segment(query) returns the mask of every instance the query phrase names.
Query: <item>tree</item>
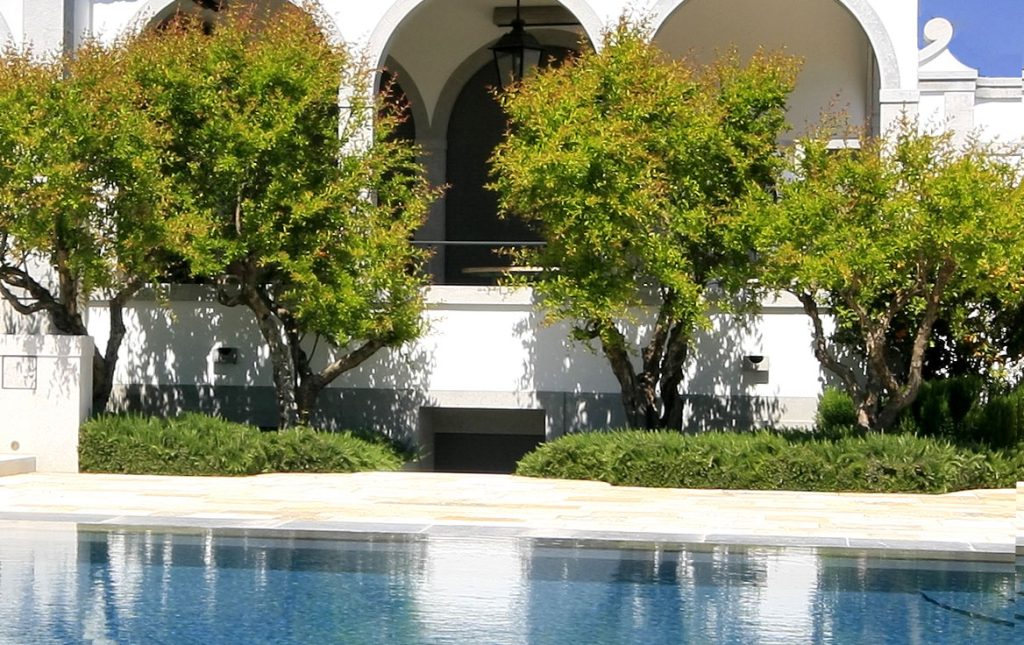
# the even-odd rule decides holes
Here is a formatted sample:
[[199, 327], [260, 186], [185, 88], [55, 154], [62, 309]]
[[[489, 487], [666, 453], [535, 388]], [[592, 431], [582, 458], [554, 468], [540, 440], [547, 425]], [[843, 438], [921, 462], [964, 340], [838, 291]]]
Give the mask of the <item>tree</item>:
[[[760, 204], [752, 220], [764, 284], [796, 295], [813, 326], [814, 351], [821, 364], [840, 379], [857, 404], [860, 426], [886, 430], [919, 394], [925, 355], [934, 338], [936, 320], [964, 321], [976, 302], [1019, 302], [1024, 264], [1024, 194], [1018, 168], [976, 141], [957, 148], [950, 135], [920, 134], [915, 123], [904, 122], [886, 137], [866, 141], [860, 149], [829, 150], [825, 136], [805, 140], [791, 161], [794, 180], [780, 182], [778, 202]], [[835, 314], [837, 332], [830, 336], [822, 318], [826, 307]], [[842, 359], [845, 348], [863, 363], [863, 374], [851, 361]]]
[[[228, 6], [211, 28], [186, 15], [139, 36], [125, 70], [144, 88], [146, 110], [171, 132], [162, 169], [176, 187], [175, 208], [189, 242], [180, 249], [193, 274], [215, 280], [221, 304], [249, 308], [269, 350], [282, 428], [308, 422], [321, 390], [345, 371], [357, 366], [383, 347], [397, 345], [419, 334], [424, 276], [420, 268], [424, 254], [409, 243], [413, 233], [422, 222], [433, 195], [416, 160], [416, 148], [389, 135], [397, 119], [386, 108], [374, 124], [379, 108], [366, 85], [372, 74], [341, 46], [327, 41], [308, 12], [289, 6], [268, 15]], [[303, 344], [306, 334], [326, 340], [336, 351], [321, 370], [314, 367], [315, 344]], [[338, 106], [342, 88], [347, 104]]]
[[89, 336], [83, 309], [92, 296], [106, 300], [110, 318], [110, 333], [104, 349], [96, 348], [93, 361], [93, 411], [104, 411], [110, 396], [118, 354], [125, 332], [122, 310], [127, 300], [163, 269], [169, 233], [162, 211], [167, 192], [157, 161], [160, 129], [132, 107], [134, 89], [119, 72], [127, 44], [120, 41], [107, 49], [88, 42], [69, 57], [45, 60], [27, 51], [5, 50], [0, 58], [0, 294], [14, 310], [24, 315], [46, 314], [54, 331], [63, 334]]
[[[758, 54], [742, 67], [735, 54], [700, 72], [669, 59], [647, 40], [644, 27], [622, 22], [605, 36], [600, 52], [587, 52], [558, 68], [545, 70], [500, 97], [511, 124], [493, 159], [493, 182], [504, 214], [523, 218], [539, 230], [547, 245], [518, 254], [517, 263], [542, 269], [533, 284], [551, 318], [569, 320], [577, 340], [598, 341], [619, 383], [629, 424], [635, 427], [682, 427], [684, 406], [680, 385], [695, 330], [707, 321], [709, 301], [717, 286], [727, 292], [738, 292], [748, 277], [749, 253], [728, 234], [743, 195], [767, 187], [779, 162], [775, 141], [784, 128], [785, 103], [795, 78], [794, 63], [784, 57]], [[634, 341], [627, 325], [652, 309], [657, 313], [645, 340]]]

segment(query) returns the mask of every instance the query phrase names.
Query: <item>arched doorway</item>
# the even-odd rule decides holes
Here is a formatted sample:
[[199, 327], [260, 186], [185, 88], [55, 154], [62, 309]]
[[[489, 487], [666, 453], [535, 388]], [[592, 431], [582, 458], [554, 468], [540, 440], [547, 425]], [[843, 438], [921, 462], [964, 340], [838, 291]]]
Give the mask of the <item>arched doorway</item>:
[[[216, 14], [225, 7], [231, 5], [245, 5], [254, 6], [259, 13], [270, 14], [283, 6], [292, 5], [301, 7], [302, 3], [298, 0], [147, 0], [128, 23], [131, 27], [159, 25], [178, 12], [201, 16], [204, 20], [211, 23], [216, 20]], [[324, 34], [331, 39], [339, 42], [342, 40], [336, 26], [321, 13], [317, 12], [314, 16]]]
[[[490, 157], [506, 131], [506, 118], [495, 96], [496, 72], [493, 62], [487, 62], [462, 87], [452, 107], [447, 128], [447, 152], [446, 177], [449, 187], [446, 206], [445, 231], [446, 249], [444, 281], [455, 284], [493, 284], [501, 269], [510, 265], [510, 259], [503, 251], [540, 242], [541, 238], [520, 219], [498, 217], [497, 195], [484, 187], [490, 182]], [[545, 49], [546, 64], [558, 64], [572, 52], [568, 49], [550, 46]]]
[[[416, 115], [416, 139], [424, 151], [424, 160], [431, 182], [449, 186], [445, 196], [433, 206], [429, 220], [417, 236], [418, 242], [434, 250], [432, 268], [435, 282], [453, 284], [493, 284], [503, 263], [507, 266], [508, 260], [494, 251], [509, 244], [538, 241], [521, 222], [498, 219], [496, 197], [483, 187], [489, 182], [489, 159], [507, 124], [491, 90], [498, 81], [489, 47], [510, 28], [501, 18], [508, 5], [491, 0], [462, 0], [457, 3], [442, 0], [396, 3], [381, 22], [381, 28], [371, 36], [371, 50], [378, 43], [384, 43], [380, 56], [385, 68], [399, 67], [398, 81], [417, 87], [417, 98], [424, 104], [412, 106]], [[568, 7], [583, 4], [578, 0], [561, 4], [528, 0], [522, 4], [527, 28], [545, 46], [547, 59], [561, 60], [582, 41], [587, 42], [588, 30]], [[557, 22], [530, 22], [548, 20], [551, 15], [557, 16]], [[589, 10], [583, 20], [593, 18]]]

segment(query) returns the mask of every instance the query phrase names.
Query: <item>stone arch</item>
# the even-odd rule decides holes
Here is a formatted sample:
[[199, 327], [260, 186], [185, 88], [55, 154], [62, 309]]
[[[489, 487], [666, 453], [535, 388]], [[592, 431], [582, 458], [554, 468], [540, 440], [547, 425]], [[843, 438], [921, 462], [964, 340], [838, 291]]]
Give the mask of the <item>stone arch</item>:
[[[154, 19], [181, 0], [146, 0], [144, 6], [139, 9], [128, 22], [126, 29], [131, 30], [140, 30], [144, 28]], [[335, 42], [345, 42], [340, 31], [334, 21], [328, 17], [327, 13], [321, 10], [314, 16], [321, 30], [330, 39]], [[301, 4], [294, 0], [283, 0], [288, 2], [301, 8]], [[314, 0], [315, 7], [322, 9], [322, 6], [318, 0]]]
[[[427, 129], [430, 123], [429, 115], [426, 110], [419, 88], [412, 77], [397, 60], [389, 57], [382, 68], [393, 74], [409, 102], [409, 108], [412, 120], [418, 132]], [[375, 93], [381, 91], [380, 85], [382, 78], [382, 74], [375, 74], [375, 85], [373, 89]]]
[[[382, 64], [387, 54], [392, 37], [405, 19], [421, 5], [431, 0], [398, 0], [386, 12], [374, 28], [369, 38], [367, 51], [369, 60], [378, 66]], [[587, 0], [558, 0], [559, 3], [572, 13], [578, 19], [587, 38], [595, 47], [599, 45], [604, 23]]]
[[[443, 87], [439, 99], [432, 112], [430, 121], [435, 128], [439, 128], [438, 134], [443, 137], [454, 103], [465, 85], [478, 71], [482, 66], [493, 63], [493, 55], [488, 45], [474, 52], [461, 63], [449, 77]], [[531, 31], [539, 37], [544, 44], [560, 47], [564, 49], [574, 49], [579, 43], [565, 40], [562, 31], [540, 29]], [[592, 41], [589, 43], [595, 46], [599, 43]]]
[[[882, 20], [867, 0], [829, 0], [839, 4], [849, 12], [865, 32], [876, 57], [878, 68], [880, 89], [884, 90], [901, 88], [900, 71], [895, 49], [890, 36]], [[652, 10], [653, 16], [652, 24], [655, 34], [676, 10], [686, 4], [689, 0], [657, 0]]]
[[0, 45], [14, 41], [14, 35], [2, 14], [0, 14]]

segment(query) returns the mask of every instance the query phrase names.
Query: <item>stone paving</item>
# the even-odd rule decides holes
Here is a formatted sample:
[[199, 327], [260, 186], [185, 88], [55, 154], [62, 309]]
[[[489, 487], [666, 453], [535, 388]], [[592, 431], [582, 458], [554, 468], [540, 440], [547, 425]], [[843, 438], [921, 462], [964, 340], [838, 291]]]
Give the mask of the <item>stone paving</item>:
[[399, 533], [495, 533], [535, 537], [867, 548], [1011, 557], [1024, 534], [1021, 501], [1024, 489], [968, 491], [943, 495], [874, 494], [617, 488], [603, 483], [536, 479], [498, 475], [399, 472], [344, 474], [277, 474], [230, 478], [31, 473], [0, 477], [0, 520], [69, 521], [94, 524], [179, 526], [213, 528], [315, 530]]

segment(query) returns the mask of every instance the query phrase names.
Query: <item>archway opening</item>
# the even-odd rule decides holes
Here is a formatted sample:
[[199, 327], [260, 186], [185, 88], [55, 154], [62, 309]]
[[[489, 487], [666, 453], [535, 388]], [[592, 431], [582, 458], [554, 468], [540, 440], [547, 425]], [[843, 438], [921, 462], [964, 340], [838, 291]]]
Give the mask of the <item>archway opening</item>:
[[296, 6], [289, 0], [174, 0], [153, 16], [149, 23], [150, 27], [161, 28], [177, 15], [187, 15], [194, 16], [202, 20], [205, 28], [211, 29], [216, 22], [218, 14], [229, 7], [246, 6], [251, 7], [259, 15], [271, 15], [284, 7], [291, 7]]
[[699, 64], [707, 64], [732, 47], [744, 59], [760, 48], [767, 50], [782, 50], [803, 60], [796, 86], [788, 104], [788, 119], [793, 128], [786, 139], [798, 137], [820, 122], [823, 111], [844, 113], [851, 126], [875, 134], [879, 124], [878, 98], [879, 94], [878, 62], [867, 33], [852, 13], [836, 0], [684, 0], [658, 27], [654, 41], [673, 57], [686, 58]]
[[[434, 205], [429, 220], [417, 236], [417, 242], [433, 249], [432, 272], [437, 283], [472, 285], [493, 284], [510, 262], [502, 249], [540, 241], [521, 221], [497, 218], [497, 198], [484, 187], [489, 181], [489, 159], [506, 128], [506, 120], [492, 93], [497, 77], [490, 48], [509, 28], [508, 6], [491, 0], [465, 0], [455, 3], [439, 0], [423, 0], [391, 32], [382, 59], [401, 68], [398, 81], [416, 88], [416, 99], [423, 103], [412, 107], [417, 116], [416, 139], [424, 151], [424, 160], [432, 183], [448, 185], [446, 196]], [[548, 64], [562, 60], [587, 39], [578, 19], [561, 4], [541, 1], [523, 2], [523, 15], [529, 31], [538, 38], [545, 49], [544, 60]]]
[[[503, 136], [507, 126], [507, 119], [495, 96], [496, 72], [492, 62], [483, 65], [465, 84], [455, 100], [448, 123], [446, 177], [449, 187], [446, 204], [445, 233], [446, 246], [444, 280], [448, 284], [491, 285], [511, 263], [507, 250], [542, 242], [540, 236], [523, 221], [516, 218], [498, 218], [497, 194], [484, 187], [490, 180], [490, 158]], [[568, 49], [547, 47], [547, 64], [557, 64], [571, 53]]]

